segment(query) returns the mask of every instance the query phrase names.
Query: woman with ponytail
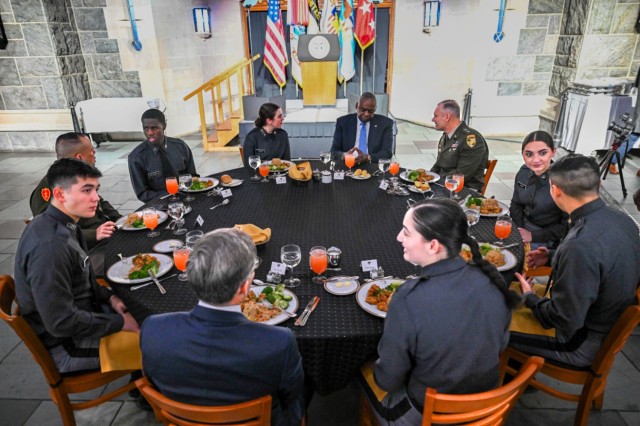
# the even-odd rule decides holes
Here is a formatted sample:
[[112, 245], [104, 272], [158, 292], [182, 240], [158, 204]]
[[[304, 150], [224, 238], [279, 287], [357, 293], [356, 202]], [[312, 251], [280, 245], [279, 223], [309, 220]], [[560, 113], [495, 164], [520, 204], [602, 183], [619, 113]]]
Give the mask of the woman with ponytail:
[[[519, 304], [521, 298], [509, 289], [497, 269], [482, 258], [476, 241], [467, 235], [468, 227], [464, 211], [454, 202], [447, 199], [431, 199], [415, 205], [406, 213], [401, 230], [397, 238], [402, 244], [405, 260], [422, 267], [420, 276], [404, 283], [395, 293], [390, 303], [383, 334], [378, 349], [379, 359], [375, 362], [374, 377], [377, 385], [388, 393], [380, 403], [373, 402], [374, 411], [382, 424], [404, 425], [419, 424], [422, 416], [425, 391], [428, 386], [440, 392], [459, 394], [482, 392], [495, 388], [499, 383], [499, 356], [508, 343], [511, 310]], [[473, 259], [471, 263], [466, 262], [458, 255], [464, 242], [471, 248]]]

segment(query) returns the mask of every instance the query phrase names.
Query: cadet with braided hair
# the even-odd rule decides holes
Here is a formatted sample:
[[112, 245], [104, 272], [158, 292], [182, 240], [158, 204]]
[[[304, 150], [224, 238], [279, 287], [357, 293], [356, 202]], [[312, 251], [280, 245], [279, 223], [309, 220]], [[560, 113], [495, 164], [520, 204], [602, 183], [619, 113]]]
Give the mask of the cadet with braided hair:
[[[402, 243], [405, 260], [422, 267], [420, 277], [408, 281], [398, 288], [391, 301], [385, 322], [383, 335], [378, 347], [379, 359], [375, 362], [374, 377], [377, 385], [388, 393], [381, 402], [371, 398], [374, 411], [381, 424], [406, 425], [421, 423], [424, 395], [427, 387], [435, 388], [438, 392], [459, 394], [486, 391], [499, 385], [499, 356], [508, 343], [511, 311], [520, 301], [519, 296], [508, 289], [504, 280], [495, 267], [482, 258], [477, 243], [467, 235], [468, 226], [464, 212], [455, 202], [447, 199], [432, 199], [416, 205], [406, 213], [398, 239]], [[473, 256], [473, 263], [467, 263], [459, 255], [463, 242], [470, 246]]]

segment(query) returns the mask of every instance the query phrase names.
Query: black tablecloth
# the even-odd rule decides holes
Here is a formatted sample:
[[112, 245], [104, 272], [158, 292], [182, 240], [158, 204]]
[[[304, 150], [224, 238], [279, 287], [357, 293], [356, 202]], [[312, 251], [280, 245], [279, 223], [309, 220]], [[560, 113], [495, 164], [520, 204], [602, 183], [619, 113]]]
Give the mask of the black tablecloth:
[[[416, 272], [415, 267], [403, 260], [401, 244], [396, 241], [409, 198], [418, 201], [423, 195], [412, 193], [408, 196], [390, 195], [378, 188], [380, 178], [374, 177], [368, 180], [356, 180], [349, 178], [329, 184], [311, 181], [307, 186], [297, 186], [287, 177], [287, 184], [259, 183], [248, 180], [251, 174], [243, 168], [225, 172], [234, 178], [246, 180], [242, 185], [234, 188], [230, 204], [210, 210], [211, 206], [221, 202], [221, 197], [209, 197], [203, 193], [195, 194], [196, 200], [190, 203], [194, 210], [185, 217], [188, 230], [194, 229], [197, 215], [204, 217], [203, 231], [249, 223], [272, 230], [271, 240], [257, 249], [263, 262], [256, 272], [256, 277], [264, 280], [273, 260], [280, 262], [280, 248], [286, 244], [298, 244], [302, 250], [302, 261], [295, 271], [303, 283], [293, 290], [300, 302], [299, 314], [313, 296], [318, 295], [321, 301], [305, 327], [295, 327], [293, 318], [281, 324], [294, 330], [303, 359], [305, 374], [320, 394], [327, 394], [345, 386], [365, 361], [375, 356], [377, 343], [383, 331], [383, 320], [362, 310], [356, 302], [355, 295], [335, 296], [325, 291], [322, 285], [312, 283], [308, 263], [308, 253], [312, 246], [338, 246], [342, 251], [341, 272], [328, 271], [328, 275], [359, 275], [363, 279], [369, 277], [360, 270], [361, 260], [376, 259], [387, 275], [405, 277]], [[150, 314], [190, 310], [198, 300], [188, 285], [173, 278], [162, 282], [168, 293], [162, 296], [154, 285], [132, 292], [127, 285], [111, 284], [140, 324]], [[107, 245], [105, 260], [106, 269], [118, 260], [118, 252], [126, 256], [152, 251], [153, 244], [166, 239], [178, 238], [165, 228], [166, 223], [159, 226], [161, 236], [149, 239], [144, 231], [118, 231]], [[474, 228], [474, 235], [485, 241], [495, 241], [493, 230], [495, 218], [482, 218]], [[510, 281], [515, 271], [521, 269], [523, 253], [520, 245], [511, 249], [519, 260], [518, 266], [504, 275]], [[515, 226], [507, 243], [522, 241]], [[437, 196], [448, 196], [448, 190], [432, 184]], [[167, 200], [153, 200], [150, 205], [167, 204]], [[324, 167], [314, 163], [314, 167]]]

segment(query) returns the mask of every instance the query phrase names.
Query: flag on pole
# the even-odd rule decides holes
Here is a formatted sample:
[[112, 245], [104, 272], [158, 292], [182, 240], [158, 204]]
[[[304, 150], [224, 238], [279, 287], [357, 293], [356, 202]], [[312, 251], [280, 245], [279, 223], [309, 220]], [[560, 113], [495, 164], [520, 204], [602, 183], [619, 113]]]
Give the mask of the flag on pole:
[[288, 63], [284, 33], [279, 0], [269, 0], [264, 51], [264, 65], [268, 68], [277, 84], [282, 88], [286, 83], [286, 77], [285, 68]]
[[307, 0], [287, 0], [287, 25], [301, 25], [305, 26], [308, 25], [309, 19], [309, 8]]
[[320, 33], [319, 25], [318, 23], [320, 16], [320, 11], [318, 8], [316, 0], [308, 0], [308, 2], [310, 13], [309, 20], [306, 32], [308, 34], [316, 34]]
[[340, 81], [349, 80], [355, 75], [355, 43], [353, 29], [353, 0], [342, 0], [342, 5], [340, 13], [340, 29], [339, 38], [341, 49], [341, 53], [338, 72]]
[[356, 40], [360, 46], [362, 51], [375, 41], [375, 24], [373, 6], [371, 0], [359, 0], [359, 5], [356, 14], [355, 37]]
[[307, 33], [305, 27], [300, 25], [291, 25], [289, 34], [290, 42], [290, 46], [292, 62], [291, 63], [291, 74], [294, 79], [301, 88], [302, 86], [302, 77], [301, 64], [298, 57], [298, 44], [300, 35]]
[[336, 16], [337, 7], [333, 0], [325, 0], [321, 16], [320, 25], [320, 32], [324, 34], [338, 34], [338, 28], [339, 22]]

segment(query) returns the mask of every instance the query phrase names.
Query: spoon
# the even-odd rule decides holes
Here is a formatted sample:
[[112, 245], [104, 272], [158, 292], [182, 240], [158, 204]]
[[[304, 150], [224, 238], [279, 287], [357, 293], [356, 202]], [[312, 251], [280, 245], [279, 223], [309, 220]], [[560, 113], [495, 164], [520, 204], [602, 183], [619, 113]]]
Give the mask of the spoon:
[[229, 199], [227, 199], [223, 200], [220, 204], [214, 205], [214, 206], [209, 209], [212, 210], [220, 206], [229, 204]]

